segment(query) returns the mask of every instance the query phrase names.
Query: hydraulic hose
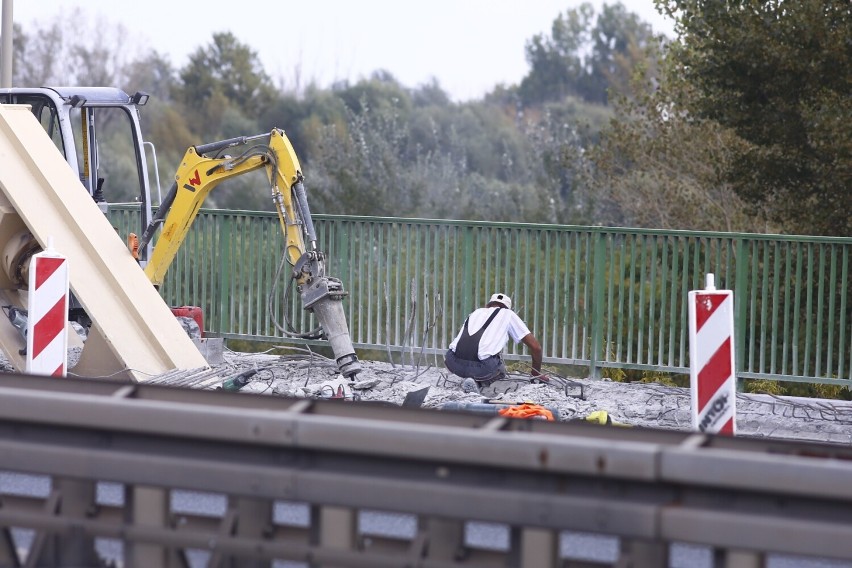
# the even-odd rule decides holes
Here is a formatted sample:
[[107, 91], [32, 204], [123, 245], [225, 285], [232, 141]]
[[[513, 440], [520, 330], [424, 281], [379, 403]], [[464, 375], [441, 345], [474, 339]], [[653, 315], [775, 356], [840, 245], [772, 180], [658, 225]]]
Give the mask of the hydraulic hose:
[[139, 240], [139, 250], [144, 250], [147, 245], [153, 237], [159, 224], [161, 223], [168, 213], [176, 197], [178, 188], [177, 182], [173, 182], [165, 198], [159, 206], [156, 213], [146, 228]]
[[300, 213], [301, 219], [304, 224], [308, 239], [311, 243], [313, 249], [316, 249], [316, 244], [317, 238], [310, 211], [307, 199], [306, 190], [302, 182], [300, 181], [293, 186], [293, 191], [296, 198], [296, 202]]

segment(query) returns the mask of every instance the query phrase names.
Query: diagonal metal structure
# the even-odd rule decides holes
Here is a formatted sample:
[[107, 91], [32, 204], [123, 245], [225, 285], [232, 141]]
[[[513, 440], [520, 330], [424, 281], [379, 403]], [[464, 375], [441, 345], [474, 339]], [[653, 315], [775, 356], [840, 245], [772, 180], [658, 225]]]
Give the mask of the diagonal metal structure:
[[[205, 360], [133, 258], [112, 226], [83, 188], [51, 140], [26, 106], [0, 105], [0, 246], [6, 257], [5, 247], [24, 229], [28, 230], [43, 249], [52, 236], [55, 248], [68, 259], [71, 289], [94, 323], [78, 364], [72, 371], [76, 374], [93, 377], [108, 376], [140, 381], [174, 369], [190, 369], [208, 367]], [[0, 344], [10, 360], [21, 370], [21, 337], [5, 317], [0, 317]], [[0, 290], [4, 304], [26, 307], [25, 298], [9, 281], [9, 277], [0, 277]]]

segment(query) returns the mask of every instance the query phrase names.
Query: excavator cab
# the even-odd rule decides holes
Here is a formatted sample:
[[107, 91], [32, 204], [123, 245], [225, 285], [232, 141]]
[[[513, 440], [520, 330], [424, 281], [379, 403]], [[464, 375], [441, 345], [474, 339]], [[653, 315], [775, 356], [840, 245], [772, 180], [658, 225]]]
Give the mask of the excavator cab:
[[[32, 112], [75, 173], [90, 196], [105, 214], [108, 210], [107, 196], [112, 203], [130, 202], [141, 204], [140, 228], [146, 227], [152, 215], [148, 170], [138, 112], [138, 107], [147, 103], [148, 95], [144, 93], [129, 95], [120, 89], [100, 87], [67, 88], [16, 88], [0, 89], [0, 103], [29, 105]], [[87, 330], [91, 323], [84, 309], [72, 294], [69, 305], [69, 319]], [[151, 246], [137, 252], [142, 266], [151, 252]], [[36, 244], [22, 240], [27, 248], [33, 248]]]
[[[152, 216], [151, 193], [145, 147], [151, 144], [143, 141], [139, 117], [138, 108], [147, 103], [148, 95], [141, 92], [129, 95], [120, 89], [103, 87], [68, 87], [46, 88], [14, 88], [0, 89], [0, 103], [29, 105], [33, 113], [90, 195], [106, 214], [109, 203], [133, 202], [141, 204], [140, 233], [148, 225]], [[142, 265], [151, 253], [149, 249], [138, 252]]]

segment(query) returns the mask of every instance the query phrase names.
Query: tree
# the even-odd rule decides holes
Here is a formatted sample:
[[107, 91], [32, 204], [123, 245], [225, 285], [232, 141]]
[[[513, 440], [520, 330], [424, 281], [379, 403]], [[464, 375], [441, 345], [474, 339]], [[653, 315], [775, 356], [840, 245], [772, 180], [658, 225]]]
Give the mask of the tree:
[[608, 90], [626, 86], [632, 67], [642, 56], [643, 49], [655, 40], [650, 26], [631, 13], [620, 3], [605, 5], [595, 20], [594, 8], [587, 2], [558, 16], [552, 25], [550, 37], [537, 34], [527, 43], [526, 53], [531, 69], [520, 85], [519, 92], [522, 101], [527, 105], [560, 100], [568, 96], [577, 96], [589, 102], [607, 104]]
[[650, 73], [656, 72], [654, 66], [656, 59], [647, 55], [648, 49], [655, 49], [660, 40], [654, 36], [652, 30], [648, 24], [640, 20], [636, 14], [630, 13], [620, 2], [612, 5], [604, 4], [592, 33], [592, 48], [587, 64], [591, 71], [588, 80], [590, 93], [597, 93], [598, 100], [587, 98], [590, 102], [608, 103], [609, 97], [628, 92], [629, 83], [637, 66], [646, 64]]
[[[176, 98], [184, 104], [187, 109], [210, 109], [209, 102], [215, 99], [223, 100], [248, 117], [256, 118], [260, 116], [274, 97], [274, 89], [258, 58], [257, 54], [246, 45], [238, 41], [231, 32], [214, 33], [211, 44], [196, 50], [190, 57], [188, 64], [180, 71], [181, 87], [177, 89]], [[200, 125], [204, 124], [205, 118], [197, 116], [195, 122]], [[219, 129], [206, 126], [208, 132]]]
[[172, 92], [176, 89], [177, 83], [174, 69], [166, 56], [152, 50], [149, 54], [128, 64], [125, 90], [131, 93], [139, 90], [148, 93], [152, 99], [164, 102], [171, 101]]
[[608, 225], [653, 228], [745, 232], [769, 229], [763, 214], [748, 207], [725, 179], [725, 172], [749, 146], [732, 131], [711, 120], [696, 119], [675, 106], [667, 94], [671, 91], [683, 92], [688, 89], [679, 75], [664, 74], [649, 76], [639, 73], [632, 84], [633, 91], [614, 102], [615, 115], [602, 134], [600, 143], [589, 150], [589, 158], [593, 166], [588, 184], [595, 199], [592, 205], [596, 221]]
[[[13, 85], [18, 86], [35, 87], [49, 85], [105, 86], [120, 86], [126, 83], [129, 64], [139, 53], [137, 44], [129, 37], [126, 29], [120, 24], [111, 24], [102, 18], [88, 20], [84, 11], [75, 16], [75, 33], [69, 35], [67, 21], [57, 17], [52, 20], [38, 23], [34, 30], [25, 30], [16, 26], [13, 71]], [[114, 45], [120, 45], [122, 49], [112, 49]]]
[[577, 8], [569, 10], [564, 15], [560, 14], [552, 24], [550, 37], [538, 33], [526, 44], [526, 57], [531, 69], [520, 85], [519, 94], [523, 102], [527, 105], [543, 102], [547, 100], [558, 100], [569, 95], [580, 95], [587, 72], [584, 68], [582, 49], [589, 44], [590, 27], [594, 12], [590, 3], [585, 2]]
[[786, 230], [804, 233], [847, 236], [852, 234], [852, 133], [849, 128], [852, 115], [852, 6], [847, 0], [800, 0], [796, 2], [743, 0], [723, 2], [715, 0], [658, 0], [657, 5], [676, 20], [679, 41], [672, 44], [669, 56], [676, 63], [673, 72], [681, 75], [694, 91], [695, 96], [681, 98], [682, 110], [698, 119], [713, 120], [748, 143], [732, 163], [727, 165], [725, 179], [743, 199], [754, 205], [767, 207], [776, 221], [783, 223]]
[[408, 92], [389, 71], [377, 70], [372, 73], [369, 79], [360, 81], [353, 85], [346, 82], [340, 83], [332, 88], [335, 95], [341, 99], [346, 107], [357, 113], [361, 112], [365, 107], [377, 111], [393, 108], [404, 110], [411, 106], [411, 98]]
[[31, 34], [26, 33], [16, 23], [14, 31], [15, 40], [13, 58], [13, 86], [42, 86], [58, 80], [62, 83], [66, 83], [68, 79], [62, 72], [56, 58], [57, 54], [64, 52], [64, 37], [61, 26], [57, 21], [36, 31]]

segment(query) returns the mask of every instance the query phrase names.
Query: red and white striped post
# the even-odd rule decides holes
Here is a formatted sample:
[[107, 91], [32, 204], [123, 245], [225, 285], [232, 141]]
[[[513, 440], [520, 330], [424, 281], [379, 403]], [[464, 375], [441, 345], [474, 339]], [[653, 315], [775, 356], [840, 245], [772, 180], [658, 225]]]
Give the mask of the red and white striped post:
[[707, 433], [736, 434], [735, 418], [736, 384], [734, 349], [734, 311], [733, 292], [729, 290], [715, 290], [714, 274], [707, 274], [705, 290], [688, 292], [690, 355], [691, 405], [694, 429]]
[[64, 377], [67, 371], [67, 319], [69, 299], [69, 278], [66, 258], [53, 250], [52, 238], [48, 238], [47, 250], [33, 255], [30, 262], [28, 307], [26, 372], [35, 374]]

